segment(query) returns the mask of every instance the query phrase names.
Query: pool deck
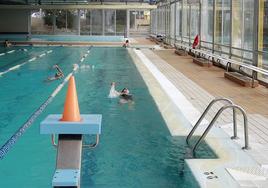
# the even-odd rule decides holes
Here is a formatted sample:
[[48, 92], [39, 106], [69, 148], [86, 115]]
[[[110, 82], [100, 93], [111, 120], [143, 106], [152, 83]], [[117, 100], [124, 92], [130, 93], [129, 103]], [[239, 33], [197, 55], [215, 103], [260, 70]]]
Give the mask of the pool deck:
[[[191, 110], [196, 110], [201, 114], [204, 110], [210, 101], [216, 97], [225, 97], [230, 99], [245, 109], [248, 115], [249, 123], [249, 142], [251, 149], [247, 151], [240, 148], [244, 145], [243, 132], [243, 122], [240, 115], [238, 117], [238, 133], [239, 139], [234, 141], [229, 138], [232, 133], [232, 125], [230, 125], [232, 119], [232, 115], [231, 111], [226, 111], [219, 119], [211, 133], [207, 137], [206, 141], [218, 156], [218, 159], [187, 159], [186, 161], [190, 168], [194, 170], [194, 174], [202, 187], [224, 187], [227, 185], [230, 187], [241, 187], [245, 186], [258, 187], [268, 187], [268, 172], [267, 168], [268, 164], [268, 105], [268, 89], [262, 86], [255, 88], [246, 88], [236, 84], [224, 78], [224, 70], [214, 66], [210, 68], [201, 67], [192, 63], [191, 57], [182, 57], [175, 54], [173, 50], [156, 50], [142, 49], [140, 50], [132, 50], [142, 59], [147, 59], [149, 64], [144, 63], [145, 67], [141, 67], [140, 63], [136, 63], [136, 65], [146, 81], [150, 91], [156, 102], [173, 136], [180, 135], [187, 135], [190, 129], [182, 126], [178, 126], [178, 124], [183, 124], [175, 114], [179, 116], [183, 113], [189, 116], [185, 118], [193, 125], [199, 115], [192, 119], [189, 115]], [[182, 94], [181, 101], [186, 101], [190, 102], [191, 109], [185, 109], [183, 105], [177, 104], [177, 108], [167, 99], [172, 97], [168, 96], [158, 89], [165, 90], [165, 84], [161, 85], [154, 84], [149, 82], [162, 76], [160, 74], [173, 85], [171, 89]], [[210, 171], [215, 172], [220, 179], [210, 180], [204, 177], [204, 171]], [[207, 116], [206, 120], [210, 121], [222, 104], [217, 104]], [[155, 74], [153, 79], [146, 71], [146, 65], [149, 71], [153, 74]], [[225, 185], [221, 185], [224, 181]]]
[[[13, 45], [22, 46], [34, 45], [37, 46], [45, 46], [49, 45], [54, 46], [98, 46], [120, 47], [123, 45], [124, 40], [122, 37], [122, 41], [114, 41], [110, 42], [100, 41], [57, 41], [41, 40], [22, 41], [10, 40], [10, 41]], [[130, 43], [131, 45], [130, 46], [135, 48], [136, 47], [152, 47], [156, 45], [156, 44], [152, 42], [145, 38], [141, 37], [136, 37], [138, 38], [129, 38]], [[0, 40], [1, 42], [1, 38]]]

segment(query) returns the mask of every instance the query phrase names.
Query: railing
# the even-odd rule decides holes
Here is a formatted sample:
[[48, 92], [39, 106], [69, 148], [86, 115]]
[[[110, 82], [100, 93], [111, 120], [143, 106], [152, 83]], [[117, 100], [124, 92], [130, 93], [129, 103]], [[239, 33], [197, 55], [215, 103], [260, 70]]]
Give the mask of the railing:
[[[239, 68], [239, 69], [244, 68], [251, 71], [252, 73], [252, 75], [250, 76], [252, 79], [252, 84], [253, 82], [254, 84], [254, 80], [258, 80], [257, 77], [257, 75], [258, 73], [265, 76], [268, 76], [268, 70], [260, 68], [256, 66], [241, 62], [231, 59], [222, 57], [222, 56], [202, 50], [197, 49], [193, 49], [191, 46], [175, 43], [175, 47], [178, 48], [182, 49], [186, 51], [192, 52], [193, 54], [198, 55], [209, 60], [214, 60], [218, 62], [218, 63], [222, 62], [222, 63], [226, 64], [227, 73], [232, 64], [240, 67]], [[248, 76], [250, 75], [246, 75]], [[253, 88], [253, 84], [252, 85]]]
[[[96, 148], [99, 143], [99, 134], [97, 134], [95, 139], [95, 143], [89, 144], [83, 144], [83, 148], [87, 148], [92, 149]], [[58, 146], [57, 142], [56, 144], [55, 134], [52, 134], [51, 137], [51, 139], [52, 147], [53, 145], [56, 149]]]
[[219, 101], [225, 101], [229, 103], [229, 105], [226, 105], [220, 108], [207, 127], [192, 149], [192, 152], [194, 155], [196, 150], [200, 144], [204, 139], [214, 124], [222, 113], [224, 111], [227, 109], [233, 109], [233, 127], [234, 135], [230, 138], [233, 139], [237, 139], [237, 131], [236, 114], [236, 110], [238, 110], [242, 113], [244, 120], [244, 133], [245, 143], [244, 147], [241, 148], [244, 149], [250, 149], [249, 145], [248, 132], [248, 121], [246, 113], [244, 109], [237, 105], [233, 104], [234, 103], [230, 100], [225, 98], [218, 98], [220, 99], [215, 99], [212, 101], [210, 103], [207, 107], [204, 112], [199, 119], [193, 128], [188, 135], [186, 139], [187, 144], [189, 145], [189, 140], [192, 136], [199, 125], [206, 115], [213, 104]]
[[[224, 101], [227, 102], [232, 105], [233, 103], [230, 99], [224, 98], [217, 98], [213, 100], [212, 100], [207, 107], [192, 129], [188, 135], [186, 139], [187, 144], [189, 145], [189, 141], [192, 136], [202, 121], [205, 117], [208, 112], [211, 108], [216, 102]], [[238, 137], [237, 136], [237, 132], [236, 119], [236, 114], [234, 109], [233, 113], [234, 133], [233, 139], [234, 138]]]

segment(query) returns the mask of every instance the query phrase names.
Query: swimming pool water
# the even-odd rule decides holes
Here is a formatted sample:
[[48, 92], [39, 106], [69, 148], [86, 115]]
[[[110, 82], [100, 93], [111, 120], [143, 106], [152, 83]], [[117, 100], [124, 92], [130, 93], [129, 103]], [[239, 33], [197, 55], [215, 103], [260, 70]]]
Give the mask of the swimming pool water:
[[[93, 150], [83, 150], [81, 187], [88, 187], [160, 187], [178, 187], [183, 188], [198, 187], [191, 174], [184, 166], [185, 144], [185, 138], [171, 136], [159, 111], [138, 71], [132, 61], [126, 49], [122, 48], [100, 48], [94, 47], [84, 62], [85, 66], [81, 66], [75, 76], [81, 113], [99, 113], [103, 115], [102, 133], [99, 146]], [[79, 60], [87, 48], [61, 47], [53, 47], [53, 52], [45, 57], [29, 63], [19, 69], [0, 77], [1, 86], [0, 91], [0, 119], [0, 144], [3, 144], [47, 97], [60, 82], [44, 82], [45, 78], [55, 72], [50, 68], [54, 64], [59, 64], [65, 73], [71, 71], [72, 65]], [[49, 136], [39, 134], [39, 123], [49, 114], [62, 113], [66, 86], [59, 94], [40, 117], [16, 144], [4, 159], [0, 163], [0, 187], [50, 187], [55, 165], [56, 151], [51, 145]], [[118, 99], [111, 99], [107, 98], [111, 81], [117, 82], [117, 89], [128, 87], [134, 96], [134, 104], [120, 104]], [[44, 50], [36, 47], [32, 49], [32, 53]], [[86, 135], [84, 141], [89, 142], [93, 139]], [[205, 151], [200, 155], [205, 156], [211, 155]]]

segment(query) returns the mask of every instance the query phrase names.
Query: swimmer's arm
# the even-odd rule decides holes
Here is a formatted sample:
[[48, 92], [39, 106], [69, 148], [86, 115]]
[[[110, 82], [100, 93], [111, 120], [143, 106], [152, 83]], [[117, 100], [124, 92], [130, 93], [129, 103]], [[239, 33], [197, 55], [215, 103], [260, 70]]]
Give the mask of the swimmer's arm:
[[59, 73], [63, 74], [63, 71], [57, 66], [56, 68], [58, 72], [61, 72]]

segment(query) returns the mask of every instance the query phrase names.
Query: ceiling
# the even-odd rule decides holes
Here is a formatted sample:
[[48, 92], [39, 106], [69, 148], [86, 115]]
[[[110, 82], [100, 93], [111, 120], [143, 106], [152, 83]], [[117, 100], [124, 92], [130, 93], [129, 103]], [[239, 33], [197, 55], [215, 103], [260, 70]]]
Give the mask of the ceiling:
[[0, 0], [0, 4], [5, 5], [49, 5], [47, 4], [51, 5], [56, 4], [54, 5], [62, 4], [60, 5], [69, 4], [79, 5], [81, 4], [100, 3], [110, 2], [119, 3], [146, 3], [155, 4], [155, 0]]

